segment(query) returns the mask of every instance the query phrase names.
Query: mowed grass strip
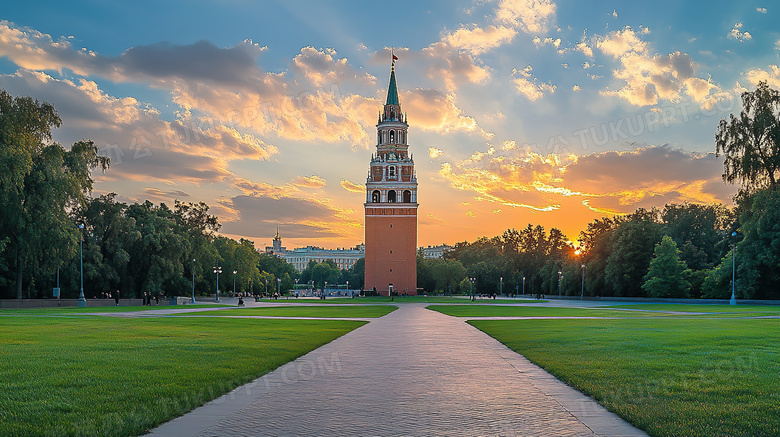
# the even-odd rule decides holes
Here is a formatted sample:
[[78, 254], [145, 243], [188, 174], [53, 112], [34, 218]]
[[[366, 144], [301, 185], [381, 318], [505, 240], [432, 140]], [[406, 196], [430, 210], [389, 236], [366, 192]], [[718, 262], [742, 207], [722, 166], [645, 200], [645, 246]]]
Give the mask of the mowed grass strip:
[[[260, 376], [364, 324], [356, 321], [262, 320], [201, 318], [155, 318], [131, 319], [107, 317], [31, 317], [3, 317], [0, 332], [0, 432], [3, 436], [64, 435], [89, 436], [138, 435]], [[324, 357], [330, 363], [333, 357]]]
[[468, 322], [487, 333], [573, 387], [594, 398], [612, 411], [654, 436], [780, 436], [780, 346], [778, 335], [780, 321], [772, 319], [682, 319], [664, 318], [638, 320], [546, 320], [474, 321]]
[[664, 313], [627, 311], [581, 308], [573, 308], [524, 306], [478, 305], [428, 305], [428, 309], [440, 312], [454, 317], [655, 317], [664, 316]]
[[691, 313], [704, 313], [723, 316], [752, 317], [767, 316], [780, 316], [780, 306], [760, 305], [742, 305], [692, 304], [635, 304], [633, 305], [617, 305], [601, 307], [606, 308], [635, 310], [652, 311], [665, 311]]
[[213, 304], [198, 304], [196, 305], [170, 305], [148, 306], [96, 306], [83, 308], [81, 307], [59, 307], [37, 308], [0, 308], [0, 315], [49, 315], [72, 314], [107, 313], [132, 312], [137, 312], [157, 310], [182, 309], [205, 308], [231, 308], [231, 305]]
[[397, 309], [397, 307], [392, 305], [369, 305], [351, 306], [339, 305], [329, 306], [319, 305], [313, 306], [310, 305], [306, 306], [289, 306], [269, 307], [241, 308], [226, 310], [218, 310], [193, 313], [176, 314], [183, 316], [264, 316], [297, 317], [340, 318], [375, 318], [384, 316]]

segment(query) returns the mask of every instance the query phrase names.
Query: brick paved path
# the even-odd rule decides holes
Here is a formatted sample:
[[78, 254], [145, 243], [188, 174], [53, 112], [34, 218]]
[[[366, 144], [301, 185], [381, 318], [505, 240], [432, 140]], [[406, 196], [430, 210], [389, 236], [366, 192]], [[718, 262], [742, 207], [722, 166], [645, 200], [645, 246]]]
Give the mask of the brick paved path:
[[598, 435], [613, 436], [644, 435], [590, 399], [565, 385], [498, 342], [459, 319], [424, 309], [425, 305], [403, 304], [397, 311], [371, 322], [243, 387], [152, 431], [153, 436], [369, 435], [424, 435], [585, 436]]

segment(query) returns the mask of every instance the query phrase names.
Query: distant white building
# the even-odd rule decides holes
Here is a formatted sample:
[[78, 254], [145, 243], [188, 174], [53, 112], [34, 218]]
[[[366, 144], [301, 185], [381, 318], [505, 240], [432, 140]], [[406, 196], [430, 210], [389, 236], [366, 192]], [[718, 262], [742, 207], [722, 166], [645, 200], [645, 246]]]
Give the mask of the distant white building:
[[343, 270], [352, 268], [358, 260], [365, 257], [365, 245], [362, 244], [350, 249], [326, 249], [313, 246], [309, 246], [288, 250], [282, 246], [281, 238], [277, 230], [272, 245], [265, 248], [265, 252], [273, 254], [283, 259], [290, 264], [299, 272], [303, 271], [308, 265], [310, 261], [320, 263], [330, 259], [334, 261], [339, 269]]
[[436, 258], [441, 259], [448, 252], [453, 248], [448, 245], [440, 245], [438, 246], [428, 246], [421, 249], [423, 253], [423, 257], [427, 259]]
[[[293, 266], [298, 272], [302, 272], [308, 265], [310, 261], [320, 263], [330, 259], [334, 261], [340, 270], [352, 268], [357, 261], [365, 257], [365, 245], [361, 244], [352, 248], [330, 249], [326, 249], [314, 246], [309, 246], [297, 248], [289, 250], [282, 245], [282, 240], [277, 229], [276, 235], [274, 236], [272, 246], [265, 246], [265, 252], [280, 257]], [[419, 248], [422, 250], [424, 258], [437, 258], [441, 259], [452, 247], [448, 245], [440, 245], [438, 246], [430, 246]]]

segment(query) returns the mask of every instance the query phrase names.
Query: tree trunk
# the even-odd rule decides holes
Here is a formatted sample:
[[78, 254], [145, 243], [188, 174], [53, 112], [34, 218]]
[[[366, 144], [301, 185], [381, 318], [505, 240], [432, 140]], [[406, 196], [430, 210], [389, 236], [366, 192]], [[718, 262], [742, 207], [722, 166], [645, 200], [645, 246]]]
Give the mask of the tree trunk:
[[23, 270], [24, 264], [22, 255], [20, 249], [17, 252], [17, 264], [16, 287], [16, 298], [20, 300], [22, 299], [22, 290]]

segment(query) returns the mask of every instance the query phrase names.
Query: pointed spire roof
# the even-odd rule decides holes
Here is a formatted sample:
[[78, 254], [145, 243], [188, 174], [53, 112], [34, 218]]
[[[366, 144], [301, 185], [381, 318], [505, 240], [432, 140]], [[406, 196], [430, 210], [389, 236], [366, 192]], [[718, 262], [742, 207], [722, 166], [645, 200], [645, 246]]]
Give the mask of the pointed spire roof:
[[391, 72], [390, 81], [388, 89], [386, 105], [399, 105], [398, 93], [397, 89], [396, 80], [394, 69], [394, 64], [391, 68]]

